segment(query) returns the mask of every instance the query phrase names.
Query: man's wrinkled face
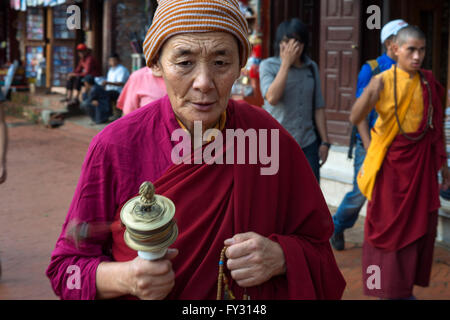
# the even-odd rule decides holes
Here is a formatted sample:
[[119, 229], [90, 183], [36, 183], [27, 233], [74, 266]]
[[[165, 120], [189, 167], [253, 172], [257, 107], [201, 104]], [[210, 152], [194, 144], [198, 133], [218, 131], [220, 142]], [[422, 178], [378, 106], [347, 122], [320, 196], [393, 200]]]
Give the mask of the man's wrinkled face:
[[409, 37], [404, 43], [399, 46], [398, 44], [394, 45], [394, 52], [397, 57], [397, 62], [399, 67], [404, 70], [410, 73], [413, 73], [419, 70], [423, 62], [425, 56], [426, 48], [426, 42], [424, 39], [420, 39]]
[[233, 84], [240, 74], [239, 51], [237, 39], [230, 34], [223, 32], [209, 32], [207, 33], [195, 33], [176, 35], [167, 40], [163, 46], [157, 63], [153, 65], [152, 70], [156, 76], [162, 76], [165, 81], [167, 92], [175, 114], [191, 132], [194, 121], [201, 121], [204, 129], [214, 126], [227, 106]]

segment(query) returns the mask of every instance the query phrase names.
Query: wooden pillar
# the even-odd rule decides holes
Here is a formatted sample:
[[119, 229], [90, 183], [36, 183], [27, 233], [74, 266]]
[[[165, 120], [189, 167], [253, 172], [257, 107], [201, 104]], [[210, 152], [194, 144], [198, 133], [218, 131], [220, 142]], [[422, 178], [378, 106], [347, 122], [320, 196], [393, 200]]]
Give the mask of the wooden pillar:
[[20, 59], [21, 54], [20, 53], [20, 42], [17, 40], [16, 35], [18, 30], [17, 29], [18, 23], [19, 25], [18, 19], [20, 19], [18, 10], [17, 11], [8, 7], [8, 23], [7, 27], [8, 39], [8, 43], [7, 60], [12, 62], [16, 59]]
[[[51, 42], [47, 42], [45, 49], [46, 51], [46, 88], [50, 90], [52, 86], [53, 63], [52, 47]], [[52, 21], [53, 17], [51, 8], [46, 8], [46, 13], [45, 11], [47, 23], [46, 36], [47, 39], [52, 39], [53, 37], [53, 25]]]
[[262, 55], [263, 59], [270, 57], [270, 48], [272, 44], [273, 40], [270, 35], [271, 35], [271, 0], [262, 0], [261, 3], [260, 30], [262, 34]]
[[87, 18], [89, 22], [84, 26], [85, 31], [90, 34], [91, 39], [91, 47], [93, 50], [93, 55], [100, 65], [100, 67], [104, 67], [102, 65], [104, 48], [102, 39], [104, 35], [103, 26], [103, 6], [98, 6], [97, 1], [91, 0], [85, 0], [84, 5], [88, 8], [87, 10], [89, 17]]
[[102, 31], [103, 29], [102, 41], [103, 45], [102, 46], [103, 49], [102, 54], [102, 66], [103, 74], [106, 74], [108, 67], [108, 59], [109, 55], [113, 52], [113, 42], [112, 38], [114, 33], [113, 14], [114, 15], [115, 0], [104, 0], [103, 9], [103, 26]]

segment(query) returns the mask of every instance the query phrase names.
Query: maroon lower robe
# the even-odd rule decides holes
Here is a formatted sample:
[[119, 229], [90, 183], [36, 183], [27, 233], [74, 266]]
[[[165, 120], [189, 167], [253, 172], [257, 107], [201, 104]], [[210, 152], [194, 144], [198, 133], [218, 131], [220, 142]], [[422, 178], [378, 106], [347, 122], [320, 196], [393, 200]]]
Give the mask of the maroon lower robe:
[[[443, 114], [442, 104], [443, 88], [435, 79], [430, 71], [422, 70], [431, 87], [433, 110], [433, 128], [429, 128], [427, 133], [421, 141], [414, 142], [399, 134], [389, 148], [381, 168], [377, 176], [373, 192], [372, 201], [368, 202], [363, 249], [362, 265], [364, 294], [372, 296], [393, 299], [411, 297], [414, 284], [425, 286], [429, 284], [437, 222], [437, 211], [440, 206], [439, 195], [439, 187], [437, 177], [438, 172], [446, 160], [446, 156], [442, 130]], [[380, 266], [381, 289], [367, 287], [367, 281], [374, 273], [366, 271], [370, 265]], [[429, 96], [426, 87], [422, 82], [424, 106], [424, 114], [422, 122], [417, 132], [407, 135], [411, 136], [419, 136], [426, 126], [427, 117], [429, 106]]]
[[[179, 254], [172, 262], [176, 277], [175, 286], [167, 299], [215, 299], [217, 291], [218, 263], [225, 240], [238, 233], [255, 232], [280, 244], [285, 256], [287, 271], [285, 275], [277, 276], [258, 286], [247, 288], [247, 294], [253, 299], [340, 299], [343, 293], [345, 282], [337, 266], [329, 241], [333, 231], [333, 223], [324, 198], [305, 157], [295, 140], [265, 111], [247, 104], [230, 101], [225, 129], [279, 129], [279, 170], [276, 175], [260, 175], [261, 164], [241, 164], [237, 165], [221, 164], [183, 164], [171, 166], [155, 183], [156, 192], [170, 198], [176, 205], [175, 217], [179, 230], [179, 236], [171, 247], [179, 249]], [[120, 228], [118, 211], [113, 229], [113, 241], [112, 250], [114, 261], [127, 261], [136, 257], [136, 252], [127, 247], [123, 239], [124, 228]], [[244, 291], [232, 280], [231, 287], [237, 299], [241, 299]]]

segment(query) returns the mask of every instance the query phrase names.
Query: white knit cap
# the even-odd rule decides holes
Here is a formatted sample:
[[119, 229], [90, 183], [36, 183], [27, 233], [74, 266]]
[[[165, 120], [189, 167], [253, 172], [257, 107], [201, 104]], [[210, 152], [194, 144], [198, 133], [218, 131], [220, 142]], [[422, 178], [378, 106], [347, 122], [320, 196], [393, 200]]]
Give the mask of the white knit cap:
[[155, 58], [165, 41], [174, 35], [187, 33], [220, 31], [229, 33], [235, 36], [240, 44], [240, 63], [241, 67], [245, 66], [251, 49], [251, 46], [248, 39], [248, 26], [247, 21], [239, 9], [239, 5], [237, 0], [159, 0], [152, 24], [147, 33], [143, 45], [143, 49], [145, 56], [147, 66], [151, 67]]
[[384, 43], [390, 36], [395, 35], [397, 34], [399, 30], [409, 25], [402, 19], [398, 19], [389, 22], [385, 24], [381, 31], [381, 43]]

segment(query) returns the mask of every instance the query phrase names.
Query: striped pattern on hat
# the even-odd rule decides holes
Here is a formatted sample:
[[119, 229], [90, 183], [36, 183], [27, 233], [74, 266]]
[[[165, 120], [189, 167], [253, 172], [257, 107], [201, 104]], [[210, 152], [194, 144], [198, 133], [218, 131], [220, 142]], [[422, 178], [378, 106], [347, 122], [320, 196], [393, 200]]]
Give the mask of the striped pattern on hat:
[[245, 67], [251, 48], [248, 38], [248, 25], [246, 19], [240, 11], [237, 0], [160, 0], [152, 24], [147, 33], [143, 45], [147, 66], [151, 67], [153, 61], [165, 41], [172, 36], [185, 33], [202, 32], [211, 32], [218, 31], [227, 32], [235, 36], [240, 43], [240, 61], [241, 67]]

